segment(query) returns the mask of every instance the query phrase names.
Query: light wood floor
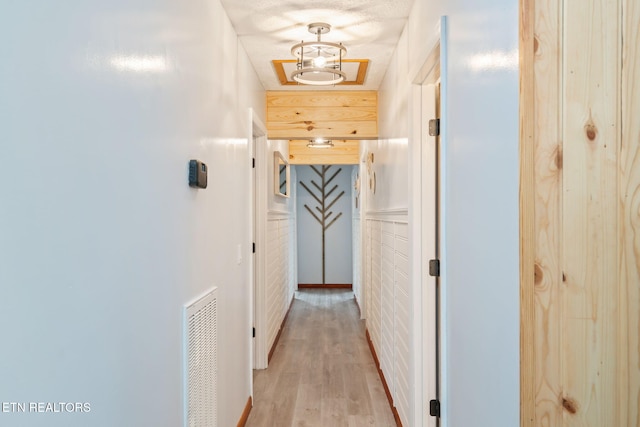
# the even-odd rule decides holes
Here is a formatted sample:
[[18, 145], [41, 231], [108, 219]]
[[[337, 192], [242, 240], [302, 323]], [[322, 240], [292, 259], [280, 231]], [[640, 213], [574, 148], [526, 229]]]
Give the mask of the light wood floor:
[[305, 289], [297, 292], [286, 324], [268, 369], [254, 371], [254, 405], [247, 422], [246, 427], [279, 427], [296, 426], [347, 427], [372, 426], [396, 427], [395, 421], [365, 338], [364, 322], [359, 319], [358, 310], [350, 290]]

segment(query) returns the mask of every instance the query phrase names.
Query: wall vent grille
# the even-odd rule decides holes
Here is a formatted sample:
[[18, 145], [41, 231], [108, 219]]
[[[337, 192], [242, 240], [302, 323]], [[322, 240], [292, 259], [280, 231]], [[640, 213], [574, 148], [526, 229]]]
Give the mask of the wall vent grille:
[[185, 425], [189, 427], [217, 427], [217, 287], [192, 304], [186, 307], [186, 332], [187, 336], [186, 349], [186, 380]]

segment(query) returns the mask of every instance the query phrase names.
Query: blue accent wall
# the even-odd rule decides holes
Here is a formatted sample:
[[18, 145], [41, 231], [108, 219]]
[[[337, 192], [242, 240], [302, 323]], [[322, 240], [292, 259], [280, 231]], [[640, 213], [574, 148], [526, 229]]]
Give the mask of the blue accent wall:
[[[325, 231], [325, 284], [351, 284], [353, 276], [352, 249], [352, 214], [351, 197], [352, 193], [351, 176], [353, 165], [333, 165], [326, 174], [328, 180], [338, 169], [342, 169], [327, 187], [326, 194], [336, 185], [338, 186], [327, 199], [326, 205], [332, 202], [339, 193], [345, 192], [330, 209], [334, 213], [326, 220], [327, 224], [340, 213], [343, 214]], [[298, 262], [298, 283], [303, 284], [322, 284], [322, 252], [321, 248], [322, 228], [320, 224], [305, 208], [305, 204], [320, 216], [316, 208], [318, 201], [302, 186], [301, 181], [318, 196], [320, 191], [311, 183], [312, 180], [321, 187], [321, 179], [311, 166], [296, 166], [296, 192]], [[318, 165], [315, 169], [322, 170], [322, 166]]]

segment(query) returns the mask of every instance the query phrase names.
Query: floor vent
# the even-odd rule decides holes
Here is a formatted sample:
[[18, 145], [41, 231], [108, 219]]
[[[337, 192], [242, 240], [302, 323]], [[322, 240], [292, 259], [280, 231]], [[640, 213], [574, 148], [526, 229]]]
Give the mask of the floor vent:
[[186, 366], [185, 427], [217, 427], [217, 421], [217, 287], [192, 304], [186, 307]]

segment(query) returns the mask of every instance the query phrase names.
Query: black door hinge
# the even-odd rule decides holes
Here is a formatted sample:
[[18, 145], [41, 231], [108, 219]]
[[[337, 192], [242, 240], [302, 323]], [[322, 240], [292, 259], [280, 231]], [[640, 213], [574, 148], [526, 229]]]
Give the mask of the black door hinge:
[[440, 119], [432, 119], [430, 120], [429, 121], [429, 135], [432, 136], [439, 136], [440, 134]]
[[256, 245], [255, 243], [256, 242], [252, 243], [252, 252], [255, 253], [256, 253]]
[[252, 329], [252, 337], [255, 338], [256, 334], [256, 329], [254, 326]]
[[252, 168], [255, 168], [255, 158], [256, 157], [252, 158]]
[[429, 275], [433, 277], [440, 277], [440, 261], [437, 259], [433, 259], [429, 261]]
[[440, 415], [440, 404], [439, 400], [430, 400], [429, 405], [429, 412], [430, 416], [438, 417], [439, 419]]

